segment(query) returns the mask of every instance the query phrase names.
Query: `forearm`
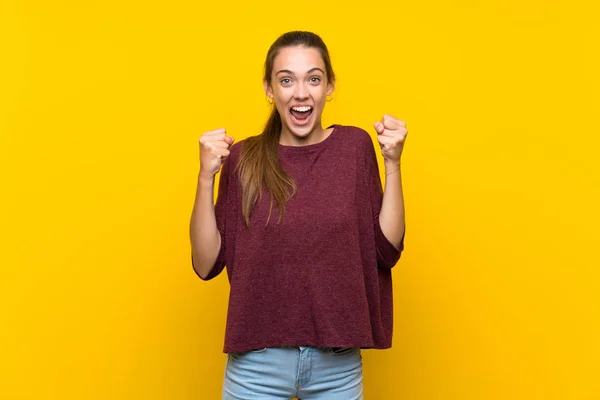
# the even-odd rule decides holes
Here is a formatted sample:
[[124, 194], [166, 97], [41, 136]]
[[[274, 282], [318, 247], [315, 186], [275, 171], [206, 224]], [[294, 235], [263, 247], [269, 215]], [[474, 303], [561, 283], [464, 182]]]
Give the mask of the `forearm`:
[[398, 249], [404, 234], [405, 224], [405, 211], [402, 184], [400, 163], [385, 161], [385, 169], [386, 177], [382, 205], [379, 216], [379, 220], [382, 232], [389, 241]]
[[214, 206], [214, 178], [208, 180], [199, 176], [195, 201], [190, 222], [190, 236], [194, 268], [199, 275], [203, 277], [207, 276], [215, 262], [219, 254], [221, 243], [221, 236], [217, 227]]

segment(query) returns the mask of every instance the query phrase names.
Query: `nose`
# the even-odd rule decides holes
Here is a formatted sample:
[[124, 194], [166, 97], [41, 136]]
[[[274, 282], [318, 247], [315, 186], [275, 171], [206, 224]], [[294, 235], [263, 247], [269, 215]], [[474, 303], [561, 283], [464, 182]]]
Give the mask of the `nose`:
[[304, 99], [308, 97], [308, 91], [304, 84], [303, 83], [299, 83], [296, 87], [295, 94], [295, 98], [300, 99]]

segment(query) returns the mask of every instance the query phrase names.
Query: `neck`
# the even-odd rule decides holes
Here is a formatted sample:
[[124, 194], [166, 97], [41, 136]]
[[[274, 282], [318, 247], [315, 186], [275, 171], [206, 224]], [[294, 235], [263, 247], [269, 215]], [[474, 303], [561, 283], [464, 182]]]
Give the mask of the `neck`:
[[284, 126], [281, 131], [280, 136], [279, 143], [283, 145], [292, 146], [300, 146], [309, 145], [321, 142], [325, 137], [326, 132], [320, 123], [313, 128], [313, 130], [306, 135], [301, 137], [294, 134], [288, 129]]

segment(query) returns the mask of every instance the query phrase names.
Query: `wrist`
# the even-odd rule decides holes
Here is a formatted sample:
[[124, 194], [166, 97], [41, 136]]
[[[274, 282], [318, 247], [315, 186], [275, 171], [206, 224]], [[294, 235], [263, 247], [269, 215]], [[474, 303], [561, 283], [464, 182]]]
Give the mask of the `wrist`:
[[384, 160], [384, 166], [387, 172], [388, 170], [391, 171], [400, 168], [400, 160], [386, 160], [388, 159]]
[[387, 176], [391, 175], [395, 173], [399, 173], [400, 169], [400, 160], [394, 161], [389, 160], [385, 160], [384, 164], [385, 168], [385, 175]]
[[210, 176], [210, 175], [203, 174], [200, 172], [198, 176], [198, 184], [201, 185], [207, 185], [205, 186], [211, 185], [211, 187], [214, 183], [214, 175]]

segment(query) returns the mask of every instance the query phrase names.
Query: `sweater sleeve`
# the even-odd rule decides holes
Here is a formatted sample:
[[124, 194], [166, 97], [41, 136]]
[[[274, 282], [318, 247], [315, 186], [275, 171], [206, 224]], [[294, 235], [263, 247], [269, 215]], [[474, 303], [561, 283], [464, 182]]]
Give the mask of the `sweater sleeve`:
[[[220, 173], [217, 200], [215, 206], [215, 214], [217, 227], [221, 237], [221, 243], [219, 252], [216, 260], [207, 276], [203, 277], [196, 273], [201, 279], [206, 281], [214, 278], [220, 274], [226, 265], [226, 246], [227, 242], [226, 227], [226, 216], [228, 197], [230, 161], [232, 157], [227, 157], [223, 165]], [[193, 256], [192, 258], [192, 266], [193, 264]]]
[[368, 181], [374, 229], [378, 266], [388, 269], [392, 269], [399, 260], [404, 247], [404, 234], [402, 237], [399, 249], [396, 249], [392, 243], [388, 240], [382, 231], [379, 219], [383, 198], [383, 190], [375, 151], [373, 142], [366, 132], [368, 143], [365, 143], [367, 180]]

